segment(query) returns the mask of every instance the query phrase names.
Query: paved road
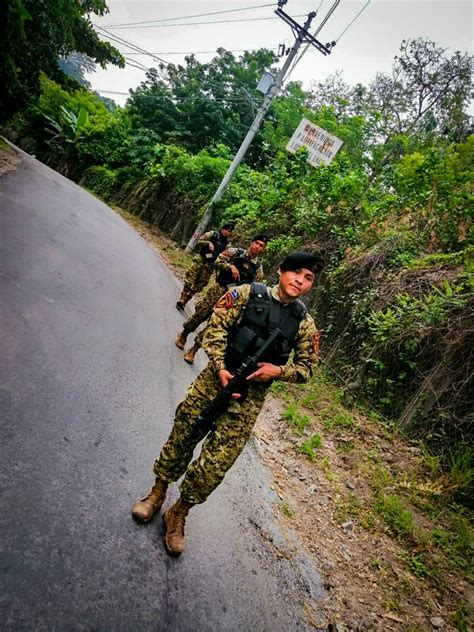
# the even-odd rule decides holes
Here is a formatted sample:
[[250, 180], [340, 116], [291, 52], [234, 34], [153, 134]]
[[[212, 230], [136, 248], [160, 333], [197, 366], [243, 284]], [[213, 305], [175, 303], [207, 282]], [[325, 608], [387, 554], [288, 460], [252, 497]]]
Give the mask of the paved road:
[[2, 482], [1, 625], [3, 630], [73, 630], [282, 631], [307, 629], [300, 618], [302, 590], [317, 590], [317, 578], [301, 579], [291, 562], [275, 555], [275, 546], [286, 546], [273, 520], [266, 473], [249, 447], [209, 502], [193, 510], [187, 522], [188, 550], [179, 560], [169, 558], [162, 549], [160, 517], [145, 526], [135, 524], [129, 512], [136, 497], [150, 485], [153, 458], [169, 432], [173, 410], [198, 369], [186, 366], [172, 341], [183, 317], [173, 308], [179, 288], [166, 267], [140, 236], [103, 203], [27, 155], [18, 170], [0, 178], [0, 297], [1, 319], [0, 355], [1, 473]]

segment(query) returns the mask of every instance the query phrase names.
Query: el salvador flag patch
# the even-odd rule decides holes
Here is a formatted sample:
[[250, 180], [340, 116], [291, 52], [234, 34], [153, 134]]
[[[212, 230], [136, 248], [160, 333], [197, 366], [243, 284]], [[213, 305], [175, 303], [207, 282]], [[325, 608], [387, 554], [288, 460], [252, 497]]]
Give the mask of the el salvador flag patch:
[[234, 288], [230, 293], [232, 298], [235, 300], [238, 298], [238, 293]]

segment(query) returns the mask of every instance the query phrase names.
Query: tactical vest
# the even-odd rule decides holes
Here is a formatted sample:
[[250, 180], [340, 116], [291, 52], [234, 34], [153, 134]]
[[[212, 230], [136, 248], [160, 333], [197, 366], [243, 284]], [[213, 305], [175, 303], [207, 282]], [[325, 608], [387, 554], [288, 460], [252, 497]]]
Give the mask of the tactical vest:
[[[240, 276], [238, 283], [239, 285], [252, 283], [260, 267], [260, 263], [251, 260], [246, 254], [246, 250], [239, 248], [235, 254], [229, 259], [229, 264], [233, 265], [238, 269]], [[226, 287], [234, 282], [231, 271], [227, 269], [219, 272], [216, 276], [216, 281], [221, 285]]]
[[207, 244], [203, 247], [200, 254], [207, 263], [214, 263], [218, 256], [222, 252], [227, 248], [228, 238], [221, 235], [220, 231], [214, 231], [209, 241], [214, 245], [214, 249], [212, 253]]
[[[235, 370], [247, 356], [256, 350], [275, 328], [279, 328], [283, 332], [283, 337], [277, 345], [261, 360], [277, 365], [285, 365], [294, 346], [301, 322], [307, 313], [306, 307], [300, 300], [284, 305], [272, 297], [268, 288], [262, 283], [252, 283], [248, 302], [241, 321], [229, 331], [225, 362], [229, 371]], [[269, 386], [271, 381], [263, 384]]]

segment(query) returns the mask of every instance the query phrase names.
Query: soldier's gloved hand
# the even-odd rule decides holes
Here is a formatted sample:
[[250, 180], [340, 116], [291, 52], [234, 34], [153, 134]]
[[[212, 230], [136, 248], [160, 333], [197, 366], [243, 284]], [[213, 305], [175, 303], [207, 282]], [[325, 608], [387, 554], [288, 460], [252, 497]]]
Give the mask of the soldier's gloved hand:
[[[218, 378], [222, 388], [225, 388], [230, 380], [231, 380], [233, 376], [230, 372], [225, 369], [220, 369], [217, 373]], [[232, 393], [231, 397], [234, 399], [237, 399], [241, 397], [241, 394], [237, 393]]]
[[232, 276], [233, 281], [239, 281], [240, 279], [240, 275], [239, 271], [236, 266], [232, 265], [231, 264], [230, 269]]
[[258, 362], [257, 365], [257, 370], [250, 374], [246, 379], [250, 381], [266, 382], [271, 379], [276, 379], [280, 377], [282, 373], [282, 370], [280, 366], [265, 362]]

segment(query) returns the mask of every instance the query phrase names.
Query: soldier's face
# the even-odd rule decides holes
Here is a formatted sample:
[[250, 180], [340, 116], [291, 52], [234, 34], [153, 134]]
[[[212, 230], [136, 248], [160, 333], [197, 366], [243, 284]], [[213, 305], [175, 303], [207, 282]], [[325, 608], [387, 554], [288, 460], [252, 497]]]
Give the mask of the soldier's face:
[[263, 254], [266, 248], [266, 242], [259, 240], [255, 240], [257, 241], [252, 241], [249, 248], [249, 252], [252, 258]]
[[311, 270], [304, 268], [288, 271], [278, 270], [279, 280], [279, 294], [281, 299], [285, 302], [294, 300], [309, 292], [313, 286], [315, 279], [315, 274]]
[[227, 229], [223, 228], [222, 230], [221, 228], [221, 235], [226, 238], [230, 237], [232, 235], [232, 231], [231, 229]]

